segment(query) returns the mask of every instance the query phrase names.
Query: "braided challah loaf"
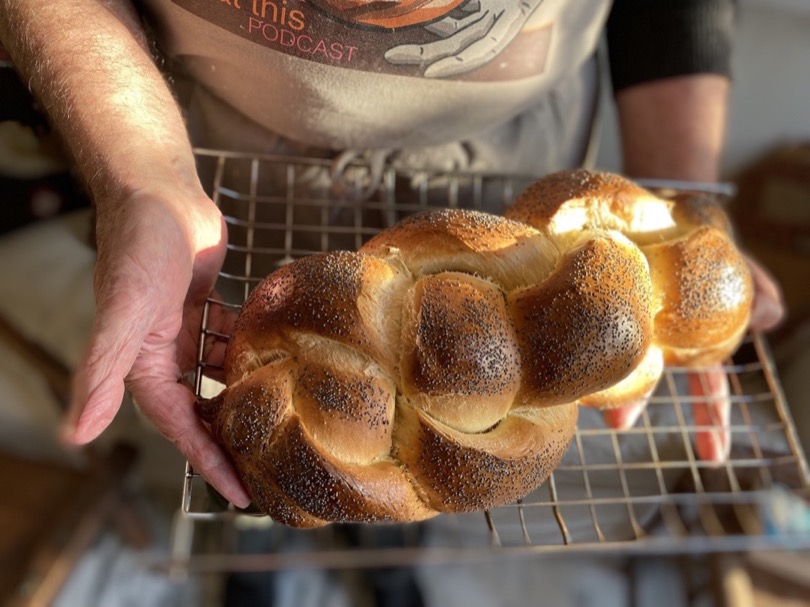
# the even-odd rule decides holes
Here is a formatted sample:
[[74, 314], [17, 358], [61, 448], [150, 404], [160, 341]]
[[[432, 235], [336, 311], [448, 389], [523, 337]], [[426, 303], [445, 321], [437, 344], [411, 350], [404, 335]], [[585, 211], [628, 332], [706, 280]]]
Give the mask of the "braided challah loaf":
[[[289, 263], [266, 278], [248, 297], [233, 329], [225, 359], [226, 388], [218, 397], [198, 403], [198, 412], [230, 454], [256, 505], [280, 522], [296, 526], [316, 526], [336, 521], [415, 521], [446, 512], [487, 509], [515, 501], [540, 485], [560, 460], [575, 430], [578, 401], [597, 405], [647, 391], [660, 375], [662, 354], [673, 360], [702, 360], [725, 354], [745, 327], [751, 288], [744, 266], [723, 231], [714, 227], [714, 213], [688, 205], [683, 212], [618, 178], [575, 172], [547, 177], [528, 191], [509, 212], [521, 221], [464, 210], [429, 211], [410, 218], [374, 237], [358, 251], [314, 255]], [[582, 182], [581, 195], [572, 186]]]
[[753, 294], [753, 287], [747, 263], [734, 244], [727, 216], [713, 198], [691, 194], [682, 194], [668, 200], [659, 197], [618, 175], [584, 170], [576, 170], [552, 174], [538, 181], [522, 193], [504, 215], [531, 225], [546, 234], [562, 239], [596, 226], [621, 232], [637, 245], [648, 261], [653, 297], [654, 328], [652, 341], [642, 363], [622, 382], [606, 390], [581, 399], [581, 404], [602, 407], [620, 406], [630, 400], [648, 395], [655, 387], [666, 364], [695, 367], [721, 362], [737, 348], [748, 326]]

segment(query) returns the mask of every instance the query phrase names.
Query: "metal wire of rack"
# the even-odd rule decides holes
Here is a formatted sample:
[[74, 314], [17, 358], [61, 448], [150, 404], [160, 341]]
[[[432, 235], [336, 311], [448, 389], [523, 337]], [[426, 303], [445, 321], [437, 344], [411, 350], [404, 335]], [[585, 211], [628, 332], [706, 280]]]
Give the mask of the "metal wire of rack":
[[[607, 427], [596, 412], [585, 409], [567, 455], [542, 487], [518, 503], [488, 512], [441, 516], [424, 523], [406, 525], [396, 546], [373, 539], [374, 530], [390, 526], [362, 526], [368, 540], [359, 546], [346, 540], [338, 525], [309, 531], [291, 530], [249, 511], [239, 511], [219, 497], [189, 465], [184, 476], [182, 506], [172, 542], [172, 567], [196, 571], [274, 570], [300, 566], [329, 568], [393, 566], [414, 563], [455, 563], [509, 557], [556, 554], [686, 554], [810, 547], [810, 535], [795, 528], [795, 521], [805, 518], [810, 497], [810, 474], [782, 391], [768, 344], [761, 335], [751, 334], [724, 368], [730, 383], [732, 451], [727, 461], [717, 466], [698, 460], [693, 443], [696, 432], [709, 430], [693, 421], [690, 408], [696, 401], [684, 386], [685, 369], [668, 368], [657, 391], [634, 427], [620, 432]], [[498, 212], [533, 179], [480, 174], [412, 173], [389, 166], [377, 174], [365, 164], [353, 164], [336, 175], [329, 160], [197, 150], [200, 172], [229, 224], [228, 254], [218, 285], [219, 297], [208, 299], [202, 325], [195, 386], [198, 396], [207, 390], [204, 375], [213, 370], [202, 358], [204, 342], [228, 338], [208, 325], [215, 307], [234, 314], [254, 286], [270, 271], [296, 258], [318, 251], [356, 248], [381, 229], [425, 207], [466, 207]], [[234, 540], [240, 530], [259, 527], [272, 536], [268, 549], [258, 554], [239, 554]], [[654, 186], [678, 190], [695, 189], [695, 184], [658, 183]]]

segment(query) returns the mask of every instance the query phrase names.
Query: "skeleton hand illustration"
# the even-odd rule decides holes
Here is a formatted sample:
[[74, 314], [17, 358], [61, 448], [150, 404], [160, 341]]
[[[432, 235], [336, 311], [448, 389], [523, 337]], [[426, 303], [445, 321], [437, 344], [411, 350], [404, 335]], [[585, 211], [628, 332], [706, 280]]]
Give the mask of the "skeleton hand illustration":
[[440, 37], [438, 41], [421, 44], [411, 44], [394, 47], [385, 52], [385, 60], [395, 65], [426, 65], [424, 77], [437, 78], [455, 76], [475, 69], [487, 63], [499, 54], [519, 32], [530, 16], [543, 0], [522, 0], [518, 2], [507, 0], [472, 0], [459, 9], [469, 14], [460, 18], [448, 17], [426, 26], [426, 29]]

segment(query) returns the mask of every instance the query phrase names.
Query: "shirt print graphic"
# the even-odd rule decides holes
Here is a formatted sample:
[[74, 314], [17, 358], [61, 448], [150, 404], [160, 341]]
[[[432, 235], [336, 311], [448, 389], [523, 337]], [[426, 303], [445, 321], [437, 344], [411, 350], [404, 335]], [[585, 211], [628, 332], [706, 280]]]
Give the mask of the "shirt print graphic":
[[406, 76], [492, 82], [517, 80], [539, 75], [544, 72], [553, 29], [551, 22], [527, 27], [527, 21], [544, 0], [174, 0], [175, 4], [206, 21], [250, 41], [276, 51], [312, 61], [338, 67]]

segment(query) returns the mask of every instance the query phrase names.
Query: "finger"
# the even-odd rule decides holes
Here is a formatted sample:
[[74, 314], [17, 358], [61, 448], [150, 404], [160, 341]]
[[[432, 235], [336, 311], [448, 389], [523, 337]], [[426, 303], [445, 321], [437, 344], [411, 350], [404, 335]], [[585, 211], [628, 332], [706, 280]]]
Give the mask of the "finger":
[[779, 287], [775, 279], [757, 262], [749, 258], [747, 260], [754, 284], [754, 299], [750, 322], [751, 329], [757, 331], [766, 331], [775, 327], [784, 317], [784, 305]]
[[[238, 507], [245, 508], [251, 503], [251, 499], [240, 480], [228, 456], [214, 440], [194, 412], [194, 395], [187, 387], [175, 381], [151, 377], [140, 378], [132, 384], [133, 395], [143, 413], [148, 417], [162, 435], [172, 442], [187, 459], [194, 469], [225, 498]], [[139, 394], [144, 394], [144, 400], [138, 401]]]
[[125, 290], [120, 290], [109, 298], [97, 312], [87, 351], [74, 376], [70, 405], [61, 430], [61, 439], [71, 444], [85, 444], [96, 438], [113, 420], [123, 400], [125, 388], [124, 381], [137, 357], [151, 323], [151, 312], [144, 308], [132, 308], [133, 302], [144, 301], [142, 297], [134, 297]]
[[609, 427], [619, 430], [625, 430], [634, 426], [639, 417], [647, 405], [647, 398], [634, 400], [615, 408], [607, 409], [603, 412], [603, 416], [606, 423]]
[[696, 448], [698, 457], [702, 460], [708, 462], [721, 463], [727, 460], [730, 452], [730, 435], [729, 426], [731, 403], [730, 405], [728, 378], [720, 365], [699, 372], [689, 373], [688, 378], [690, 394], [697, 398], [693, 406], [693, 415], [696, 426], [704, 428], [696, 431]]

